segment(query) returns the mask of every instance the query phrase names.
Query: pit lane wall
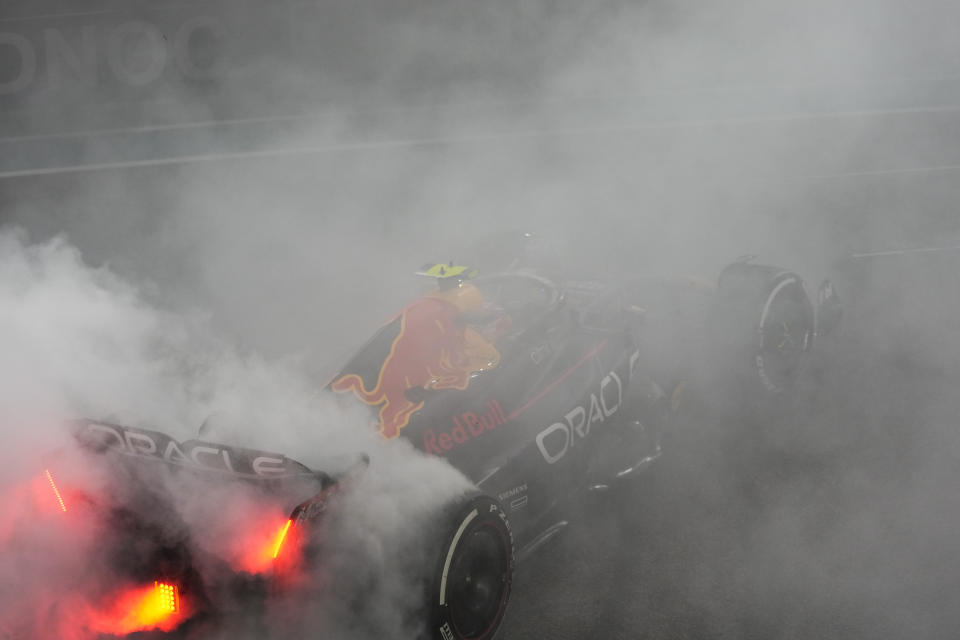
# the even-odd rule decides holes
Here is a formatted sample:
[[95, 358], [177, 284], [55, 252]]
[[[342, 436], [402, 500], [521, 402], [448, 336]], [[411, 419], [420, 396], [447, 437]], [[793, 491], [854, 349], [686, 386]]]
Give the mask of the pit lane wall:
[[[474, 9], [471, 22], [458, 25], [457, 19], [467, 7], [465, 0], [372, 0], [361, 5], [351, 1], [253, 0], [3, 0], [0, 4], [0, 136], [134, 126], [159, 120], [218, 119], [287, 114], [308, 104], [313, 108], [349, 103], [353, 109], [373, 102], [396, 104], [403, 101], [430, 102], [425, 87], [444, 85], [443, 78], [455, 78], [458, 85], [498, 68], [497, 82], [508, 82], [536, 61], [513, 60], [506, 66], [499, 46], [453, 49], [440, 56], [428, 46], [410, 48], [413, 28], [430, 43], [430, 33], [457, 33], [482, 45], [484, 22]], [[498, 32], [494, 37], [530, 43], [535, 14], [524, 17], [518, 2], [510, 33]]]

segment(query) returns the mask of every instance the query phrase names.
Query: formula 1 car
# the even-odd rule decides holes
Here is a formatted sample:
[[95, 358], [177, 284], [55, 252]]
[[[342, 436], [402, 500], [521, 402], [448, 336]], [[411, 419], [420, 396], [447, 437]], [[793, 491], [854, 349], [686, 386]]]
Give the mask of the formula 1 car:
[[[351, 358], [325, 389], [345, 405], [367, 405], [382, 438], [406, 440], [425, 455], [446, 459], [473, 488], [434, 508], [411, 554], [410, 574], [420, 590], [411, 608], [424, 638], [487, 640], [498, 632], [507, 605], [514, 566], [565, 526], [557, 511], [585, 491], [626, 482], [658, 459], [687, 385], [706, 367], [730, 381], [744, 407], [766, 405], [770, 399], [788, 395], [816, 338], [838, 322], [839, 308], [831, 284], [823, 283], [812, 303], [799, 276], [789, 271], [741, 260], [724, 269], [716, 286], [694, 280], [556, 281], [525, 270], [485, 276], [452, 264], [427, 265], [422, 274], [437, 279], [438, 287], [406, 307]], [[89, 627], [99, 633], [121, 635], [135, 630], [176, 631], [203, 629], [238, 604], [297, 588], [296, 576], [321, 570], [325, 519], [367, 466], [363, 455], [338, 473], [314, 470], [280, 454], [239, 448], [202, 440], [180, 442], [155, 431], [85, 419], [77, 424], [77, 437], [87, 451], [116, 458], [109, 494], [95, 496], [58, 487], [57, 472], [45, 471], [45, 479], [61, 506], [91, 511], [111, 534], [102, 559], [145, 589], [127, 608]], [[236, 478], [255, 485], [287, 508], [287, 515], [263, 554], [245, 564], [210, 557], [179, 533], [177, 484], [158, 480], [163, 474]], [[244, 603], [245, 615], [255, 619], [257, 610]]]

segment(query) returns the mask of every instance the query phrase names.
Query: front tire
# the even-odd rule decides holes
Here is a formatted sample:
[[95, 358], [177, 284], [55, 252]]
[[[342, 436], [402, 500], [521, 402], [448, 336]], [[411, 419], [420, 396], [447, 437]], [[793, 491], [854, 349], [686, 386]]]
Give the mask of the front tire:
[[719, 281], [720, 306], [719, 321], [723, 332], [739, 355], [735, 354], [735, 361], [746, 356], [752, 359], [751, 373], [746, 378], [746, 390], [753, 395], [759, 390], [761, 396], [787, 396], [796, 384], [803, 355], [811, 346], [814, 333], [814, 313], [802, 281], [796, 274], [776, 267], [738, 262], [727, 267], [721, 274]]

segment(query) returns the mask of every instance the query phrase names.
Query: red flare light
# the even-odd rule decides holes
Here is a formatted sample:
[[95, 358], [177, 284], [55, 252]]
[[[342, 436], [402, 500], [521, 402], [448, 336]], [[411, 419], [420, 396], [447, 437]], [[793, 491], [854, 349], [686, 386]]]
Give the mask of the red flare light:
[[274, 567], [275, 559], [280, 555], [285, 541], [292, 526], [292, 521], [286, 518], [282, 520], [269, 518], [262, 522], [251, 525], [234, 537], [232, 541], [232, 547], [226, 551], [230, 563], [235, 569], [254, 574], [259, 574], [271, 571]]
[[59, 504], [60, 508], [64, 513], [67, 509], [61, 494], [57, 487], [51, 474], [49, 470], [45, 470], [45, 475], [48, 482]]
[[159, 601], [158, 604], [161, 609], [170, 613], [175, 613], [179, 611], [179, 591], [177, 586], [155, 581], [155, 592]]
[[157, 581], [153, 584], [128, 590], [117, 599], [114, 606], [105, 614], [97, 616], [92, 626], [96, 632], [117, 635], [122, 635], [140, 631], [156, 629], [163, 631], [170, 631], [180, 623], [181, 604], [178, 586]]
[[272, 554], [272, 558], [276, 559], [278, 556], [284, 541], [292, 523], [292, 520], [288, 519], [283, 527], [277, 536]]

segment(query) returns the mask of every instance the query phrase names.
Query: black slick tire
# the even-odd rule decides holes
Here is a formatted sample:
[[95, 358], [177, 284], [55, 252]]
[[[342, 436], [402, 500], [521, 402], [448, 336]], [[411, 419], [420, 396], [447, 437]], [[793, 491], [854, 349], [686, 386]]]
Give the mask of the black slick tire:
[[511, 588], [514, 563], [513, 535], [504, 510], [496, 500], [480, 494], [470, 494], [444, 511], [445, 532], [440, 539], [438, 559], [429, 590], [429, 637], [438, 640], [488, 640], [494, 637], [503, 619]]

